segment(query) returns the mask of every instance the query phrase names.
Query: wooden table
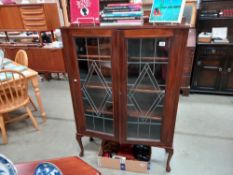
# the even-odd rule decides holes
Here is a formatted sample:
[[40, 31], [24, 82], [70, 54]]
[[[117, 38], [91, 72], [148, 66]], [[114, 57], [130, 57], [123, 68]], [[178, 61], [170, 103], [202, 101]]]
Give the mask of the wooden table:
[[100, 175], [102, 174], [82, 160], [75, 156], [71, 157], [68, 157], [55, 159], [47, 160], [43, 160], [32, 162], [16, 164], [16, 167], [18, 171], [18, 175], [33, 175], [35, 169], [39, 163], [44, 162], [50, 162], [56, 165], [63, 173], [63, 175]]
[[[34, 89], [34, 90], [36, 97], [38, 103], [42, 118], [43, 118], [43, 121], [46, 121], [46, 114], [43, 107], [41, 98], [40, 93], [39, 85], [38, 76], [38, 72], [35, 71], [29, 68], [27, 70], [23, 71], [22, 72], [24, 76], [25, 76], [29, 83], [30, 82], [31, 82]], [[10, 60], [13, 64], [18, 65], [19, 65], [19, 64], [11, 60]]]

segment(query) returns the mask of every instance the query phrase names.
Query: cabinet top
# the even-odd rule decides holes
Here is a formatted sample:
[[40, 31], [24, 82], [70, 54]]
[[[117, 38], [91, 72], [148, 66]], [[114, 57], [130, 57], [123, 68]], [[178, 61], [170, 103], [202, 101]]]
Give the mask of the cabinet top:
[[140, 26], [107, 26], [91, 25], [81, 25], [83, 26], [77, 25], [72, 25], [68, 27], [62, 27], [62, 29], [94, 29], [117, 29], [121, 30], [128, 29], [189, 29], [190, 27], [189, 25], [181, 24], [161, 24], [155, 23], [157, 24], [151, 24], [145, 23], [144, 25]]

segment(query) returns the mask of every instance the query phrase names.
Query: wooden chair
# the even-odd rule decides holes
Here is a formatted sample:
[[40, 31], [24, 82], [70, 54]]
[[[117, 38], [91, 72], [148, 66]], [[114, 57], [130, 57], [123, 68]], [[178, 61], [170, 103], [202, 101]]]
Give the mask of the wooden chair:
[[[15, 62], [24, 66], [28, 67], [28, 58], [27, 54], [25, 50], [20, 49], [20, 50], [17, 51], [15, 58]], [[32, 106], [34, 109], [34, 111], [37, 111], [37, 109], [34, 103], [30, 97], [29, 98], [30, 102]]]
[[15, 62], [25, 66], [28, 67], [28, 58], [27, 54], [25, 50], [20, 49], [20, 50], [17, 51], [15, 58]]
[[[31, 120], [34, 126], [37, 130], [39, 130], [37, 121], [32, 114], [31, 110], [28, 106], [29, 102], [28, 89], [28, 83], [24, 75], [21, 73], [17, 71], [9, 70], [1, 70], [0, 73], [0, 128], [2, 132], [2, 136], [3, 142], [5, 145], [7, 142], [7, 136], [6, 132], [5, 125], [6, 124], [18, 121], [19, 120], [24, 119], [29, 117]], [[4, 114], [8, 113], [17, 109], [23, 107], [26, 109], [26, 113], [15, 118], [8, 118], [4, 117]]]

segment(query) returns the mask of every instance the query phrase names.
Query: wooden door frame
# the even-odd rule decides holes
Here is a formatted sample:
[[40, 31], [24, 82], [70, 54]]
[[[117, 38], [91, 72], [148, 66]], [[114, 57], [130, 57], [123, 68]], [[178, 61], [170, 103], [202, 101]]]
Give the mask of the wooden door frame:
[[[140, 31], [132, 30], [127, 30], [121, 31], [119, 35], [121, 48], [120, 49], [120, 62], [119, 67], [121, 68], [120, 75], [121, 79], [119, 87], [120, 92], [121, 104], [119, 107], [119, 111], [121, 111], [121, 119], [119, 127], [121, 132], [120, 135], [120, 143], [130, 143], [145, 144], [154, 146], [165, 147], [172, 147], [174, 129], [177, 109], [179, 97], [179, 90], [181, 82], [182, 69], [179, 68], [183, 66], [184, 54], [183, 48], [185, 48], [188, 31], [187, 29], [181, 31], [169, 29], [165, 30], [155, 29], [145, 29]], [[154, 37], [167, 38], [171, 38], [171, 47], [169, 51], [169, 58], [167, 80], [166, 93], [164, 106], [164, 114], [162, 124], [161, 133], [161, 137], [160, 141], [156, 140], [148, 139], [143, 140], [141, 139], [128, 140], [127, 137], [127, 122], [126, 122], [128, 118], [127, 113], [127, 64], [127, 46], [125, 43], [125, 39], [134, 38], [156, 38]], [[173, 80], [176, 79], [176, 81]]]
[[118, 119], [118, 107], [117, 103], [118, 99], [117, 88], [117, 75], [117, 71], [114, 64], [117, 64], [117, 51], [113, 49], [114, 45], [112, 43], [112, 83], [113, 103], [115, 102], [116, 106], [114, 107], [113, 116], [113, 126], [114, 131], [113, 135], [103, 133], [103, 132], [94, 131], [86, 130], [86, 127], [84, 113], [84, 105], [83, 105], [81, 88], [80, 79], [80, 73], [78, 67], [77, 57], [77, 53], [75, 53], [77, 47], [74, 38], [77, 37], [96, 37], [100, 36], [101, 38], [105, 37], [109, 37], [113, 42], [117, 41], [116, 35], [114, 30], [106, 29], [100, 29], [94, 30], [90, 28], [81, 28], [73, 30], [66, 28], [61, 29], [64, 31], [63, 39], [64, 45], [64, 59], [67, 63], [65, 68], [72, 77], [69, 76], [70, 87], [72, 99], [74, 103], [73, 104], [76, 125], [77, 127], [77, 135], [81, 136], [85, 135], [93, 137], [100, 137], [107, 140], [118, 140], [119, 135], [118, 134], [118, 130], [117, 128], [119, 124]]

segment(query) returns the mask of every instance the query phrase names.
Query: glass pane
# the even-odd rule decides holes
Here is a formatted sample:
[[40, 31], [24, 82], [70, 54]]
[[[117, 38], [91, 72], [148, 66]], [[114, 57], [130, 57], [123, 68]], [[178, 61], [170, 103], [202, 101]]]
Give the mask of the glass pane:
[[127, 136], [128, 138], [147, 139], [160, 139], [160, 132], [163, 113], [165, 90], [167, 71], [168, 60], [169, 40], [165, 38], [145, 38], [141, 39], [127, 39], [128, 57], [128, 117]]
[[83, 98], [84, 109], [86, 125], [86, 129], [89, 130], [101, 132], [111, 134], [114, 132], [113, 127], [113, 113], [112, 90], [111, 65], [111, 38], [100, 38], [80, 37], [75, 40], [77, 47], [77, 53], [78, 57], [77, 59], [79, 66], [80, 73], [81, 87]]
[[128, 119], [128, 138], [136, 138], [153, 139], [160, 139], [160, 136], [161, 122], [151, 119], [147, 120], [149, 119], [130, 117]]

